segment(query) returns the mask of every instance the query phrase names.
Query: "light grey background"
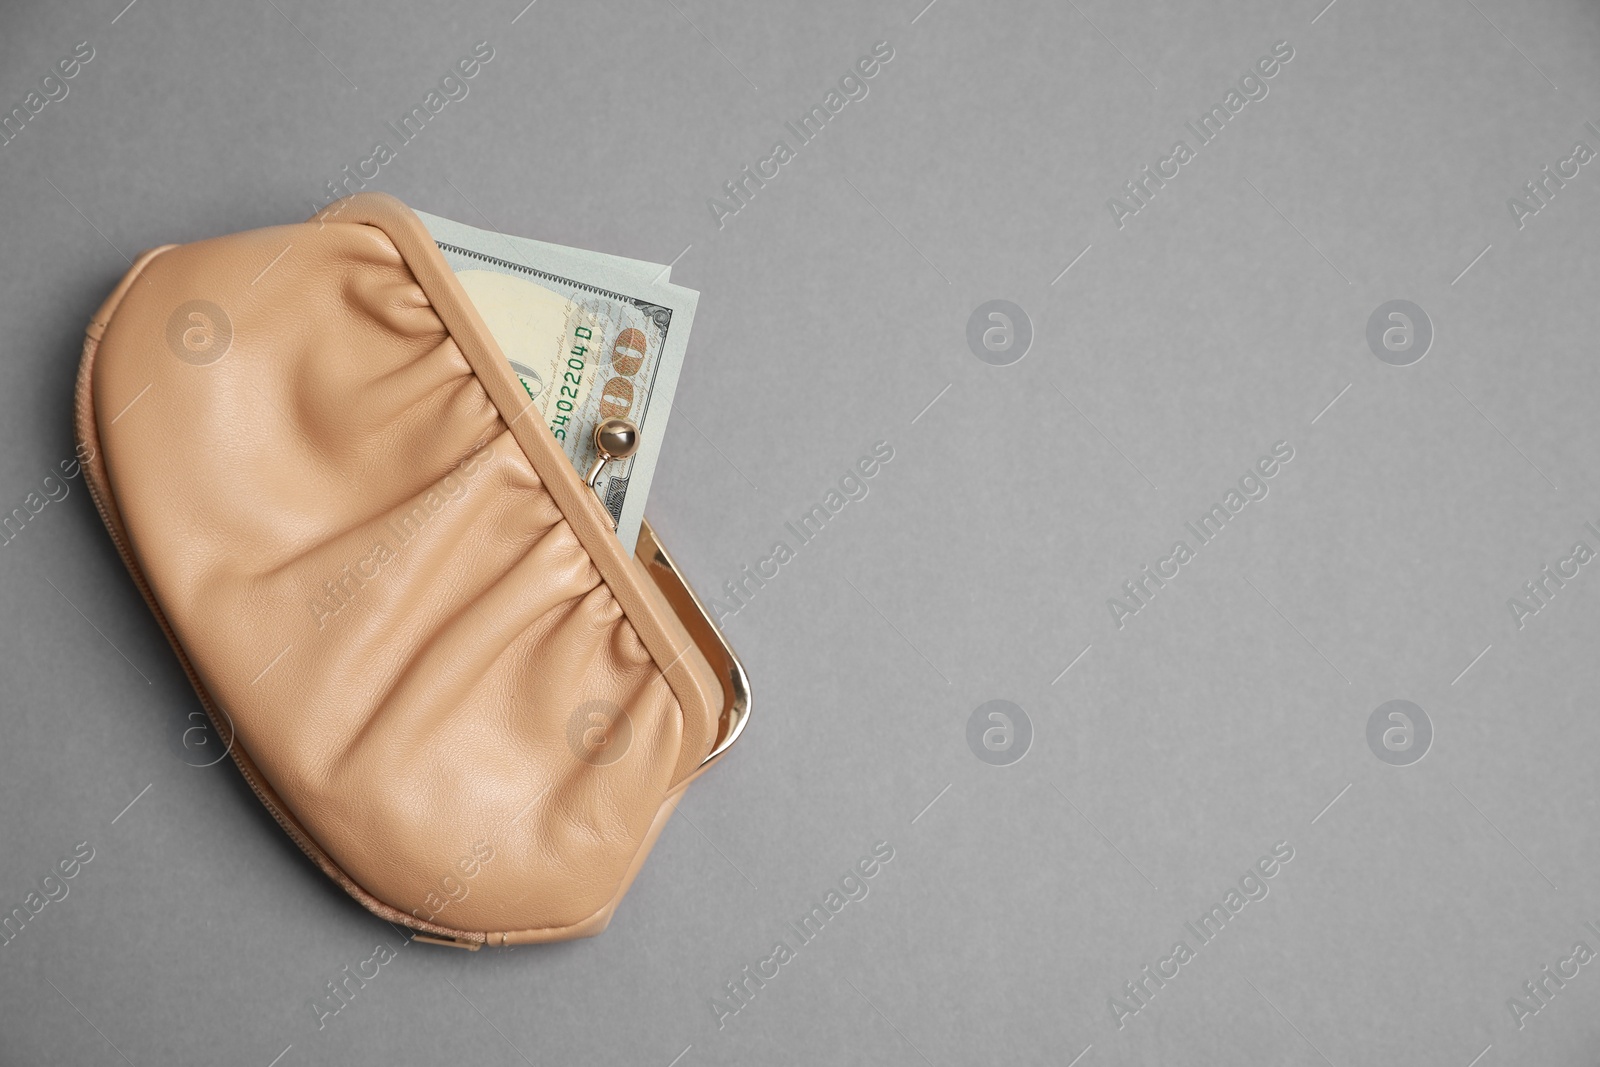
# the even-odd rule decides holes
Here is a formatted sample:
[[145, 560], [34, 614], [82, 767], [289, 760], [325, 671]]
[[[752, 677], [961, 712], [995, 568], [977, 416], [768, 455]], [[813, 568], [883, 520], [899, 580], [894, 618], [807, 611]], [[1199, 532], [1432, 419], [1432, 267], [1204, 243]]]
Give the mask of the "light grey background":
[[[227, 763], [203, 770], [181, 740], [199, 706], [76, 480], [0, 552], [0, 910], [10, 910], [81, 840], [96, 857], [0, 956], [0, 1060], [7, 1064], [616, 1063], [964, 1063], [1591, 1064], [1600, 1050], [1600, 963], [1590, 963], [1519, 1029], [1506, 1001], [1582, 942], [1600, 951], [1595, 648], [1600, 579], [1588, 566], [1520, 629], [1506, 602], [1600, 522], [1594, 340], [1600, 164], [1588, 166], [1520, 229], [1506, 202], [1581, 140], [1600, 150], [1600, 11], [1580, 0], [1185, 4], [949, 0], [757, 6], [721, 0], [352, 3], [8, 2], [0, 19], [0, 110], [8, 110], [80, 40], [96, 57], [0, 154], [0, 512], [16, 507], [71, 450], [70, 394], [84, 321], [139, 249], [300, 218], [480, 39], [496, 57], [373, 184], [423, 209], [537, 238], [663, 261], [704, 295], [649, 513], [697, 586], [715, 596], [881, 439], [895, 459], [726, 626], [755, 683], [756, 717], [734, 753], [690, 793], [607, 933], [590, 942], [474, 954], [402, 944], [302, 859]], [[1119, 630], [1106, 604], [1279, 440], [1295, 455], [1219, 537]], [[1295, 51], [1269, 88], [1119, 230], [1106, 204], [1281, 39]], [[880, 40], [895, 58], [721, 229], [707, 204]], [[880, 840], [895, 859], [720, 1030], [711, 1001]], [[1109, 1005], [1279, 841], [1295, 858], [1121, 1030]], [[1393, 298], [1417, 302], [1436, 331], [1430, 354], [1409, 368], [1380, 363], [1365, 340], [1368, 315]], [[1022, 306], [1036, 335], [1020, 363], [992, 368], [967, 348], [968, 315], [991, 298]], [[1425, 760], [1392, 767], [1367, 747], [1368, 716], [1394, 698], [1423, 707], [1436, 731]], [[968, 716], [996, 698], [1022, 706], [1035, 732], [1025, 760], [993, 767], [967, 748]], [[400, 956], [320, 1031], [310, 1001], [382, 941]]]

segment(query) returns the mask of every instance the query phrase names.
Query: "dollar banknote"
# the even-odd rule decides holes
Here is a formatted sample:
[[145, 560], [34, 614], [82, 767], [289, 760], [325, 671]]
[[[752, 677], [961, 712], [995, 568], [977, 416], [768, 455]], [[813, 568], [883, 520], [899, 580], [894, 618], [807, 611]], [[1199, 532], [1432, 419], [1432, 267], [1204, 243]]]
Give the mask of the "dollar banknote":
[[658, 459], [699, 293], [670, 283], [667, 266], [516, 237], [417, 212], [511, 366], [547, 432], [552, 434], [579, 474], [587, 474], [596, 457], [594, 429], [604, 418], [625, 418], [638, 427], [639, 447], [632, 457], [607, 463], [595, 486], [627, 552], [634, 550], [647, 496]]

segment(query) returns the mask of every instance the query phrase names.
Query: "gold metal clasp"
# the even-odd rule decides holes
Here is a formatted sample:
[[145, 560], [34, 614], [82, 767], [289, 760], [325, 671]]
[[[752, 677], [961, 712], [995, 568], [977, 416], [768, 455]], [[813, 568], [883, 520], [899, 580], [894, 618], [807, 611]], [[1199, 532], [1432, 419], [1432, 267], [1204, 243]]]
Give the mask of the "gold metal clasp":
[[690, 587], [670, 555], [661, 544], [648, 520], [643, 520], [636, 548], [636, 556], [681, 621], [692, 640], [716, 672], [723, 690], [724, 704], [719, 723], [718, 739], [701, 766], [716, 759], [738, 739], [748, 721], [751, 703], [749, 681], [741, 662], [701, 601]]
[[608, 462], [629, 458], [637, 452], [639, 445], [639, 436], [637, 426], [628, 420], [620, 418], [608, 418], [599, 423], [595, 428], [593, 435], [597, 456], [585, 478], [585, 484], [592, 489], [596, 486], [599, 475]]

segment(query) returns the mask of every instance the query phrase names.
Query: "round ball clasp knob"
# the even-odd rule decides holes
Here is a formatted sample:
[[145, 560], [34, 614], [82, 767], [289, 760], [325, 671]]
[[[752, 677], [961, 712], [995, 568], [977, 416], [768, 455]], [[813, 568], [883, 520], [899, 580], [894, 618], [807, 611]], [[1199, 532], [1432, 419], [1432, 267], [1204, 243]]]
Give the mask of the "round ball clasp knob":
[[607, 463], [632, 457], [639, 448], [639, 432], [637, 426], [629, 420], [618, 418], [608, 418], [599, 423], [595, 428], [593, 437], [597, 456], [585, 479], [586, 485], [592, 488], [596, 485], [599, 475]]

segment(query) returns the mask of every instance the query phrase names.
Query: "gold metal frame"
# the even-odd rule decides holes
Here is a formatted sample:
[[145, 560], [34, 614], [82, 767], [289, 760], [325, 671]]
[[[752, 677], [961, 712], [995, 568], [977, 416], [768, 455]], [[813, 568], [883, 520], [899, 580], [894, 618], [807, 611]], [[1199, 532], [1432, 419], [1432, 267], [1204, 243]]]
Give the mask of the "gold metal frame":
[[[688, 584], [672, 557], [661, 544], [648, 521], [642, 521], [635, 555], [685, 627], [691, 638], [717, 673], [724, 697], [717, 742], [700, 766], [705, 766], [730, 748], [742, 732], [748, 720], [751, 701], [748, 679], [741, 662], [701, 601]], [[483, 945], [474, 941], [413, 931], [412, 940], [432, 944], [478, 951]]]
[[677, 615], [695, 644], [716, 671], [723, 690], [724, 699], [717, 742], [701, 765], [709, 763], [730, 748], [742, 732], [748, 720], [751, 702], [749, 682], [741, 662], [699, 598], [690, 587], [672, 558], [659, 541], [649, 522], [645, 520], [641, 525], [635, 555]]

